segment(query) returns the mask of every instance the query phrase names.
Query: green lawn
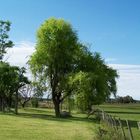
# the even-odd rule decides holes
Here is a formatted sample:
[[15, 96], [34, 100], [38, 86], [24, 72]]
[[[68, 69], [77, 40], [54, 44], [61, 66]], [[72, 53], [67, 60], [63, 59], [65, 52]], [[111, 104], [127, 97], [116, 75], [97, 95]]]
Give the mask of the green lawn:
[[60, 119], [56, 118], [53, 116], [54, 114], [52, 110], [43, 109], [39, 109], [27, 108], [29, 109], [21, 110], [19, 111], [19, 115], [9, 114], [0, 113], [0, 140], [93, 140], [95, 135], [95, 130], [98, 126], [99, 124], [93, 119], [86, 119], [84, 114], [74, 114], [74, 116], [70, 118], [64, 119]]
[[[133, 136], [134, 136], [134, 140], [140, 140], [140, 130], [138, 130], [137, 123], [137, 121], [140, 121], [140, 104], [107, 104], [103, 105], [98, 106], [103, 109], [106, 112], [117, 118], [121, 118], [119, 119], [123, 120], [124, 127], [125, 125], [125, 121], [128, 120], [129, 120], [131, 128], [132, 128]], [[128, 131], [125, 126], [125, 131], [128, 132]]]

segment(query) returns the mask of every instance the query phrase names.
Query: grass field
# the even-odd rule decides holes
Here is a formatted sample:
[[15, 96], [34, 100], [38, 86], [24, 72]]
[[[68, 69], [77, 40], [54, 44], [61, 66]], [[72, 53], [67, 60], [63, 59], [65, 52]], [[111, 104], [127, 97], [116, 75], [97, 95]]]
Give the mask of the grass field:
[[92, 140], [95, 135], [95, 130], [98, 126], [99, 124], [93, 119], [86, 119], [84, 114], [74, 114], [74, 116], [70, 118], [65, 119], [61, 118], [62, 119], [56, 118], [54, 116], [54, 112], [51, 110], [43, 109], [39, 109], [27, 108], [29, 109], [21, 110], [19, 111], [19, 115], [9, 114], [0, 113], [0, 140]]
[[[123, 124], [125, 125], [125, 121], [128, 120], [129, 120], [131, 128], [132, 128], [133, 136], [134, 136], [134, 140], [140, 140], [140, 130], [138, 130], [137, 123], [137, 121], [140, 121], [140, 104], [106, 104], [104, 105], [100, 105], [99, 107], [103, 109], [106, 112], [112, 115], [113, 116], [114, 116], [121, 119], [121, 121], [122, 119], [124, 123]], [[128, 131], [125, 126], [125, 130], [127, 133]]]
[[[0, 140], [93, 140], [100, 125], [94, 118], [87, 119], [85, 114], [80, 114], [74, 113], [72, 118], [56, 118], [55, 119], [53, 110], [43, 109], [25, 108], [27, 109], [20, 109], [19, 111], [19, 115], [15, 115], [11, 113], [0, 113]], [[134, 140], [140, 140], [140, 130], [138, 130], [137, 125], [137, 121], [140, 121], [140, 105], [134, 104], [135, 105], [130, 104], [124, 105], [116, 105], [112, 104], [114, 105], [100, 105], [99, 107], [113, 116], [117, 117], [118, 118], [119, 117], [125, 122], [126, 119], [130, 121], [130, 123], [134, 137]], [[125, 131], [127, 132], [127, 130], [125, 127]]]

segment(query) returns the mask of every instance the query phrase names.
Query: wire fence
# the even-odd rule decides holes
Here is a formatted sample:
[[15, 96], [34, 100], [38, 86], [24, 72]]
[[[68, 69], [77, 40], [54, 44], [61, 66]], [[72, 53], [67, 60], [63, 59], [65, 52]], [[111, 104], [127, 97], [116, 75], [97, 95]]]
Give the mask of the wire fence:
[[[111, 115], [100, 109], [96, 109], [96, 114], [100, 119], [101, 120], [111, 127], [113, 129], [117, 132], [115, 133], [121, 132], [121, 134], [124, 140], [135, 140], [134, 137], [130, 123], [130, 121], [128, 120], [121, 120], [121, 119]], [[140, 132], [140, 122], [137, 122], [137, 127], [139, 130]]]

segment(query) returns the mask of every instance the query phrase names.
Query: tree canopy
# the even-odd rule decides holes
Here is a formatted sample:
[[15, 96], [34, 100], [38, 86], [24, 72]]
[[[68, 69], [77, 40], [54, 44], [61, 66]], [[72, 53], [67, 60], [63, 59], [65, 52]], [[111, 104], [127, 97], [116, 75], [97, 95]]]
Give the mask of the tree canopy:
[[15, 98], [14, 98], [19, 89], [27, 83], [29, 83], [28, 78], [23, 75], [25, 72], [23, 68], [20, 68], [15, 66], [11, 66], [7, 63], [3, 62], [0, 62], [0, 110], [3, 111], [7, 108], [11, 108], [13, 100], [15, 100]]
[[10, 30], [11, 23], [8, 21], [4, 21], [0, 20], [0, 60], [2, 60], [4, 55], [5, 54], [7, 50], [5, 49], [10, 48], [13, 46], [13, 43], [10, 39], [9, 41], [9, 37], [8, 33]]

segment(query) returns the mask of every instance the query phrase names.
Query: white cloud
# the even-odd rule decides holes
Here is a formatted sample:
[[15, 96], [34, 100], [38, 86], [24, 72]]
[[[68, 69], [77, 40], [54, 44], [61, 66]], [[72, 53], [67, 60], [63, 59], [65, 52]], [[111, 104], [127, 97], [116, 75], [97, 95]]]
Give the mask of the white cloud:
[[118, 70], [118, 74], [120, 75], [119, 79], [117, 80], [118, 88], [118, 95], [122, 96], [129, 95], [133, 97], [135, 99], [140, 99], [140, 84], [139, 86], [140, 82], [140, 65], [131, 65], [115, 64], [109, 64], [109, 66], [113, 67], [113, 68]]
[[7, 61], [12, 65], [16, 65], [22, 67], [22, 66], [26, 66], [27, 61], [29, 60], [29, 56], [34, 52], [35, 48], [34, 45], [35, 47], [35, 43], [22, 41], [22, 42], [15, 43], [15, 46], [12, 48], [8, 49], [7, 53], [4, 58], [5, 61]]

